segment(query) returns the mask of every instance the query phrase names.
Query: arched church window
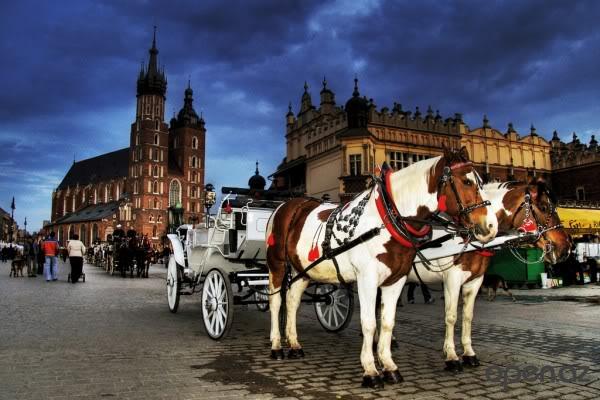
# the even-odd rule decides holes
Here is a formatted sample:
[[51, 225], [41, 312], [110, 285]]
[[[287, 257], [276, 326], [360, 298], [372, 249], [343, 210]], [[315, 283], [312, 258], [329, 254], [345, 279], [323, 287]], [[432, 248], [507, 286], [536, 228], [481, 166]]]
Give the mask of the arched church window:
[[172, 180], [170, 184], [169, 191], [169, 206], [172, 207], [176, 206], [179, 203], [181, 203], [181, 185], [178, 180]]
[[158, 201], [155, 197], [154, 199], [154, 203], [153, 205], [154, 209], [158, 209], [159, 207]]
[[158, 177], [159, 175], [159, 171], [158, 166], [154, 165], [156, 166], [153, 166], [153, 175], [154, 177]]
[[[155, 129], [158, 130], [159, 130], [159, 122], [157, 119], [155, 122]], [[155, 135], [155, 141], [157, 141], [157, 135]], [[158, 107], [157, 109], [157, 115], [158, 113]], [[157, 144], [156, 142], [155, 144]]]
[[152, 187], [152, 192], [154, 193], [158, 193], [158, 182], [156, 181], [154, 181]]
[[191, 161], [191, 167], [196, 168], [197, 166], [197, 158], [194, 156], [192, 156]]
[[149, 222], [154, 222], [154, 218], [153, 214], [150, 214], [149, 218]]
[[157, 238], [157, 226], [155, 226], [157, 225], [153, 226], [152, 231], [152, 236], [153, 238]]
[[193, 137], [192, 140], [192, 147], [193, 149], [197, 149], [198, 147], [198, 139], [195, 137]]

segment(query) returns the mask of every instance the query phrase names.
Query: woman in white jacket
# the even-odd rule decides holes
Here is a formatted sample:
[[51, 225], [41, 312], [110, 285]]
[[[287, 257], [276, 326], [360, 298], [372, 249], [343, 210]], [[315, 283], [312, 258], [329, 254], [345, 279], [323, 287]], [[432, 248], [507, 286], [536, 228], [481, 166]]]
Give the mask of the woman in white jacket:
[[69, 256], [71, 267], [71, 281], [73, 284], [77, 283], [82, 273], [83, 261], [83, 257], [86, 252], [86, 248], [83, 243], [79, 240], [79, 236], [75, 234], [72, 239], [68, 243], [67, 248]]

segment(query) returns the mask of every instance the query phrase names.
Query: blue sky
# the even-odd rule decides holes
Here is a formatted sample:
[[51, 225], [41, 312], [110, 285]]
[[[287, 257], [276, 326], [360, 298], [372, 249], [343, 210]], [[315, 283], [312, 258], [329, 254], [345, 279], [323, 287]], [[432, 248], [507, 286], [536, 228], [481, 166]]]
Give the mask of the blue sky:
[[128, 146], [129, 128], [135, 114], [135, 83], [141, 60], [147, 61], [154, 24], [158, 26], [159, 63], [165, 66], [168, 79], [167, 110], [169, 117], [181, 108], [187, 80], [191, 79], [197, 112], [203, 111], [207, 129], [206, 179], [218, 186], [245, 186], [258, 158], [264, 177], [272, 173], [285, 155], [285, 116], [289, 100], [297, 113], [305, 79], [316, 105], [324, 75], [341, 105], [351, 96], [355, 73], [359, 78], [360, 91], [381, 107], [401, 103], [405, 109], [425, 111], [429, 105], [446, 117], [460, 111], [471, 128], [481, 127], [483, 114], [502, 132], [511, 120], [520, 134], [527, 134], [531, 123], [548, 139], [555, 129], [565, 140], [575, 131], [584, 142], [600, 130], [599, 88], [600, 31], [596, 27], [600, 12], [600, 2], [592, 1], [350, 1], [142, 1], [22, 1], [4, 2], [0, 16], [0, 76], [3, 82], [0, 92], [0, 207], [9, 210], [12, 195], [16, 198], [15, 218], [21, 226], [26, 216], [31, 229], [38, 229], [50, 213], [51, 193], [74, 161]]

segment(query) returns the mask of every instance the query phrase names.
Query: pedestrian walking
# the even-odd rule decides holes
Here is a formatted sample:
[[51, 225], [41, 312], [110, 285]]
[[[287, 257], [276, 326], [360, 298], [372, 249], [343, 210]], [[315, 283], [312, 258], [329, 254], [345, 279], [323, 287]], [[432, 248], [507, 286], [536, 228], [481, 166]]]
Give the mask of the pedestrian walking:
[[73, 284], [77, 283], [82, 273], [83, 261], [83, 257], [86, 252], [86, 248], [84, 244], [79, 240], [79, 236], [75, 234], [72, 239], [68, 242], [67, 249], [70, 262], [71, 266], [71, 281]]
[[421, 286], [421, 290], [424, 298], [424, 302], [427, 304], [431, 304], [435, 302], [431, 295], [427, 287], [424, 283], [419, 284], [411, 282], [409, 282], [408, 285], [408, 290], [407, 299], [409, 304], [414, 304], [415, 300], [414, 299], [414, 293], [415, 289], [417, 286]]
[[58, 278], [58, 259], [59, 245], [55, 238], [55, 232], [51, 231], [47, 239], [43, 243], [42, 247], [45, 258], [44, 272], [47, 282], [51, 281], [56, 281]]
[[589, 269], [590, 279], [590, 283], [595, 283], [597, 282], [597, 278], [598, 268], [596, 259], [593, 257], [588, 257], [587, 262], [588, 267]]
[[34, 259], [33, 243], [31, 239], [27, 238], [23, 244], [23, 258], [27, 268], [28, 277], [36, 277], [36, 267]]
[[44, 252], [42, 247], [43, 243], [42, 237], [40, 236], [39, 236], [34, 244], [34, 250], [36, 257], [37, 267], [37, 271], [36, 271], [38, 275], [42, 275], [43, 273], [45, 258]]

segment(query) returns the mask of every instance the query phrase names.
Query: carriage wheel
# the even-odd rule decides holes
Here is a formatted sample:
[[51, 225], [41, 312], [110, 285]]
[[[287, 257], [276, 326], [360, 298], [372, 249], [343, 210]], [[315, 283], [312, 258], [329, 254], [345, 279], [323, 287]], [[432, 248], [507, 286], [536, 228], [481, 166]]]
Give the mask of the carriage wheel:
[[179, 268], [176, 262], [174, 257], [170, 257], [168, 265], [166, 284], [167, 290], [167, 296], [168, 304], [169, 308], [172, 313], [176, 313], [177, 311], [180, 299], [180, 295], [181, 281], [180, 277]]
[[231, 327], [233, 320], [233, 295], [231, 285], [228, 276], [219, 269], [212, 269], [207, 275], [202, 288], [202, 310], [204, 326], [210, 338], [217, 340], [225, 336]]
[[269, 309], [269, 297], [267, 294], [263, 294], [269, 292], [269, 287], [265, 285], [266, 286], [259, 286], [255, 287], [254, 298], [255, 301], [261, 301], [265, 303], [257, 303], [256, 306], [259, 311], [264, 312], [268, 311]]
[[318, 321], [327, 332], [333, 333], [338, 332], [346, 328], [351, 321], [353, 313], [354, 301], [353, 293], [351, 288], [336, 287], [330, 284], [324, 284], [315, 286], [315, 293], [321, 295], [328, 295], [328, 302], [315, 302], [314, 306]]

